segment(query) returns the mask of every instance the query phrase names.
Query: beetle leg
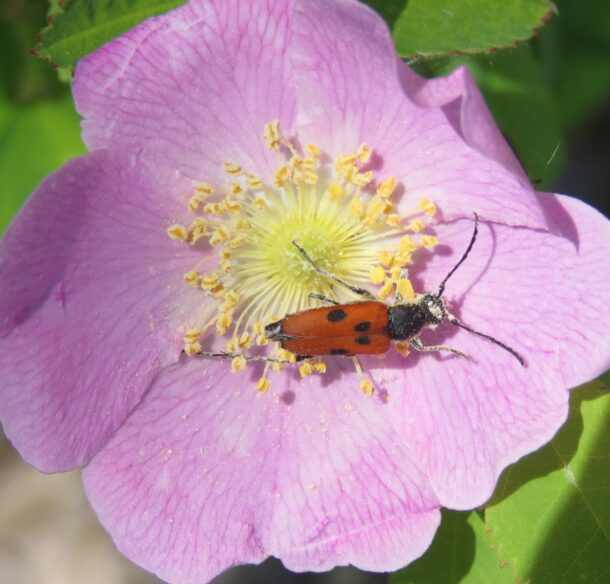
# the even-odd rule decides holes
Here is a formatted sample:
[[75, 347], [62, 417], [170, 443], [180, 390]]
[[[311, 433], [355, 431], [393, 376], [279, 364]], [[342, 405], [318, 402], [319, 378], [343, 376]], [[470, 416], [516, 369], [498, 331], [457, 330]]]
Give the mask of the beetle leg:
[[370, 300], [375, 300], [376, 298], [366, 289], [356, 287], [346, 282], [337, 276], [317, 266], [308, 254], [297, 242], [293, 240], [292, 243], [297, 249], [303, 257], [306, 262], [309, 263], [316, 273], [343, 286], [355, 294], [362, 296]]
[[413, 338], [409, 340], [410, 345], [416, 350], [422, 352], [450, 352], [457, 355], [465, 358], [470, 359], [469, 355], [465, 353], [451, 347], [444, 345], [436, 345], [424, 346], [418, 338]]
[[309, 299], [318, 300], [333, 305], [339, 305], [339, 302], [338, 302], [331, 298], [322, 294], [316, 293], [309, 293], [308, 296]]
[[[268, 357], [261, 355], [245, 355], [236, 353], [222, 352], [213, 352], [199, 351], [192, 356], [199, 356], [209, 358], [225, 360], [231, 360], [237, 357], [244, 357], [246, 361], [256, 361], [286, 365], [294, 363], [288, 360]], [[181, 353], [185, 353], [184, 349]]]

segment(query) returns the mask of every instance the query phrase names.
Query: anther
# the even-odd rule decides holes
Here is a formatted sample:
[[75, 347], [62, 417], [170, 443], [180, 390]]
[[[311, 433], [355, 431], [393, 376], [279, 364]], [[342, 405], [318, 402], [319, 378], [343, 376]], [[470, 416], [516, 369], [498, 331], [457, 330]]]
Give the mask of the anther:
[[242, 172], [242, 168], [238, 165], [230, 162], [226, 162], [222, 164], [224, 171], [228, 174], [232, 176], [238, 176], [243, 173]]
[[436, 214], [437, 210], [436, 206], [431, 200], [426, 198], [422, 198], [418, 204], [418, 208], [425, 214], [429, 216], [433, 216]]
[[372, 283], [376, 285], [382, 284], [385, 280], [386, 276], [386, 272], [382, 266], [376, 266], [369, 271], [369, 278]]
[[400, 295], [403, 300], [407, 300], [409, 301], [415, 299], [415, 293], [412, 284], [409, 279], [403, 278], [399, 279], [396, 285], [396, 293]]
[[376, 191], [379, 196], [383, 198], [387, 198], [391, 196], [394, 191], [396, 187], [396, 180], [394, 177], [390, 176], [379, 184]]
[[247, 362], [245, 358], [245, 357], [240, 355], [231, 360], [231, 372], [234, 373], [241, 371], [243, 371], [246, 367]]
[[369, 146], [365, 144], [361, 144], [358, 148], [356, 152], [359, 161], [364, 164], [370, 160], [372, 154], [372, 150]]
[[422, 220], [418, 219], [414, 219], [416, 220], [411, 221], [407, 227], [407, 229], [415, 233], [419, 233], [420, 232], [425, 228], [425, 224]]
[[260, 394], [266, 393], [269, 389], [270, 385], [270, 380], [266, 377], [261, 377], [257, 382], [255, 387]]
[[381, 299], [385, 299], [392, 293], [394, 286], [394, 284], [391, 278], [387, 278], [384, 283], [382, 287], [378, 290], [378, 295]]
[[438, 238], [434, 236], [428, 235], [424, 235], [420, 237], [420, 242], [423, 247], [427, 249], [430, 249], [438, 244]]
[[336, 201], [342, 198], [344, 194], [344, 188], [341, 184], [337, 183], [332, 183], [326, 188], [325, 194], [328, 195], [331, 201]]
[[169, 237], [175, 240], [186, 240], [187, 236], [187, 229], [182, 225], [178, 224], [174, 224], [166, 230]]

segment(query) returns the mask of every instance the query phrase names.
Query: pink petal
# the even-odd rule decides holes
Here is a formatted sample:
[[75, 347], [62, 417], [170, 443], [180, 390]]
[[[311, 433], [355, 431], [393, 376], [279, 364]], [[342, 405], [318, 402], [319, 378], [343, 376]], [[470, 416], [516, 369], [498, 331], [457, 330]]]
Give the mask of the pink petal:
[[[566, 237], [500, 225], [482, 225], [478, 240], [469, 258], [449, 281], [445, 295], [459, 318], [477, 330], [491, 334], [519, 351], [529, 363], [524, 369], [509, 353], [485, 340], [445, 324], [434, 335], [424, 336], [425, 343], [444, 342], [473, 356], [471, 361], [451, 356], [411, 355], [407, 361], [394, 359], [373, 375], [381, 385], [405, 387], [400, 406], [393, 410], [395, 428], [404, 430], [404, 440], [423, 456], [421, 461], [443, 506], [465, 509], [483, 504], [492, 493], [499, 473], [509, 464], [550, 440], [567, 416], [568, 388], [593, 378], [610, 366], [607, 335], [610, 324], [610, 311], [607, 300], [610, 283], [610, 269], [607, 260], [610, 250], [610, 223], [597, 212], [574, 199], [543, 194], [541, 201], [550, 218]], [[464, 251], [472, 229], [467, 222], [461, 221], [437, 228], [443, 245], [417, 277], [419, 290], [433, 290]]]
[[253, 370], [227, 378], [226, 363], [196, 361], [169, 371], [159, 378], [141, 406], [85, 470], [85, 482], [90, 500], [123, 554], [170, 582], [201, 583], [235, 563], [258, 562], [268, 555], [276, 555], [292, 570], [324, 570], [347, 562], [371, 570], [394, 570], [420, 555], [428, 547], [439, 521], [436, 499], [413, 461], [414, 455], [387, 423], [387, 404], [362, 395], [354, 372], [349, 372], [330, 386], [316, 378], [296, 379], [294, 372], [273, 375], [271, 393], [259, 396], [253, 386], [256, 379]]
[[454, 128], [467, 144], [487, 157], [499, 163], [525, 183], [530, 182], [521, 165], [497, 126], [476, 83], [466, 67], [460, 67], [448, 76], [427, 80], [418, 76], [407, 66], [401, 63], [401, 80], [406, 94], [420, 107], [431, 108], [441, 108]]
[[258, 172], [271, 171], [275, 159], [262, 140], [263, 125], [276, 117], [290, 125], [293, 116], [294, 96], [289, 84], [289, 70], [284, 61], [291, 1], [270, 3], [263, 0], [246, 0], [227, 2], [223, 0], [193, 0], [177, 10], [147, 21], [83, 59], [77, 67], [74, 83], [74, 94], [78, 111], [85, 117], [83, 138], [90, 149], [108, 148], [140, 153], [158, 164], [181, 172], [194, 179], [216, 180], [223, 161], [247, 165]]
[[[374, 148], [378, 158], [372, 162], [382, 179], [390, 173], [403, 183], [406, 191], [404, 205], [413, 206], [422, 197], [431, 198], [441, 207], [446, 219], [469, 215], [474, 209], [484, 218], [509, 224], [546, 228], [546, 222], [533, 190], [524, 174], [508, 170], [494, 158], [478, 151], [480, 141], [491, 134], [464, 135], [463, 128], [454, 128], [441, 108], [419, 107], [406, 96], [400, 82], [399, 67], [388, 30], [379, 17], [367, 7], [351, 0], [298, 0], [295, 6], [290, 52], [298, 103], [296, 128], [303, 143], [315, 142], [333, 155], [354, 151], [362, 141]], [[477, 98], [474, 94], [465, 110], [467, 118], [476, 117]], [[482, 126], [468, 118], [463, 125], [469, 129]], [[488, 150], [501, 150], [498, 137], [494, 136], [494, 144]]]
[[198, 299], [184, 284], [181, 277], [201, 256], [170, 242], [164, 230], [184, 211], [172, 197], [172, 188], [166, 178], [149, 167], [129, 165], [103, 152], [70, 162], [40, 186], [6, 233], [0, 248], [0, 368], [2, 372], [0, 414], [6, 433], [27, 461], [44, 471], [64, 470], [84, 463], [101, 447], [139, 401], [162, 366], [175, 361], [179, 353], [178, 326], [186, 321], [186, 313]]

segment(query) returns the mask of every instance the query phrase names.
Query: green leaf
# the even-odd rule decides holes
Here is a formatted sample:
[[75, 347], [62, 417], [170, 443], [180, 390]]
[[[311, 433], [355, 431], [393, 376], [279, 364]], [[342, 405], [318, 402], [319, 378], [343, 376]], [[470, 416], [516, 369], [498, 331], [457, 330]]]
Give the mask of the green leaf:
[[66, 93], [63, 98], [29, 105], [17, 105], [4, 101], [0, 101], [0, 198], [0, 234], [2, 233], [23, 202], [40, 181], [49, 173], [57, 168], [69, 158], [84, 153], [85, 149], [80, 139], [79, 119], [74, 110], [70, 95]]
[[184, 3], [186, 0], [67, 0], [64, 9], [52, 19], [51, 23], [43, 32], [37, 51], [40, 56], [63, 68], [73, 69], [77, 61], [103, 44], [117, 37], [148, 17], [166, 12]]
[[0, 8], [0, 97], [21, 103], [28, 103], [41, 99], [58, 96], [66, 90], [58, 81], [55, 72], [47, 65], [35, 59], [28, 53], [34, 44], [37, 32], [46, 22], [46, 4], [38, 0], [16, 0], [5, 3], [6, 8]]
[[569, 420], [549, 445], [513, 466], [504, 473], [492, 502], [485, 512], [486, 523], [500, 560], [508, 565], [517, 580], [521, 582], [528, 580], [537, 584], [565, 582], [601, 583], [610, 581], [610, 394], [602, 383], [596, 382], [575, 391], [572, 395]]
[[[387, 18], [392, 28], [397, 49], [400, 55], [407, 58], [433, 57], [468, 53], [469, 54], [485, 52], [499, 48], [513, 46], [517, 43], [529, 39], [546, 21], [553, 14], [553, 5], [547, 0], [409, 0], [400, 2], [390, 2], [390, 7], [379, 10]], [[373, 0], [368, 3], [377, 8], [381, 5], [380, 1]], [[395, 16], [402, 4], [402, 9], [397, 17]]]
[[606, 0], [588, 0], [586, 11], [577, 0], [557, 0], [559, 17], [554, 19], [543, 31], [540, 38], [540, 47], [554, 92], [557, 97], [562, 120], [566, 128], [571, 130], [583, 124], [606, 104], [610, 90], [610, 3]]
[[483, 582], [498, 584], [513, 584], [513, 580], [508, 570], [501, 568], [496, 555], [492, 550], [485, 537], [483, 521], [477, 512], [467, 513], [443, 510], [443, 517], [441, 525], [429, 550], [419, 559], [406, 568], [391, 575], [389, 584], [479, 584]]

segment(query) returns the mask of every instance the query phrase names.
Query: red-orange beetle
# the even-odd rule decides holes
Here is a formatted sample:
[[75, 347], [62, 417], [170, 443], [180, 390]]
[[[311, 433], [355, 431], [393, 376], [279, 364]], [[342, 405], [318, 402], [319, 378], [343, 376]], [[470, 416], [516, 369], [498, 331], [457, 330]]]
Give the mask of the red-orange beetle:
[[[270, 340], [279, 342], [284, 349], [296, 355], [298, 361], [317, 356], [329, 355], [350, 356], [365, 354], [381, 354], [388, 351], [392, 341], [408, 341], [416, 351], [446, 351], [465, 357], [465, 353], [445, 345], [424, 346], [418, 337], [423, 328], [436, 329], [445, 319], [452, 324], [490, 341], [512, 354], [522, 366], [526, 365], [525, 359], [511, 347], [491, 336], [477, 331], [462, 323], [448, 311], [442, 299], [446, 282], [465, 260], [473, 247], [478, 233], [478, 216], [474, 213], [474, 227], [472, 237], [462, 257], [442, 281], [436, 293], [427, 293], [418, 296], [412, 301], [404, 302], [398, 294], [392, 306], [375, 299], [367, 290], [355, 287], [317, 266], [302, 247], [296, 242], [292, 241], [303, 257], [319, 275], [333, 281], [363, 297], [363, 301], [339, 305], [332, 299], [319, 294], [310, 294], [311, 298], [326, 302], [329, 306], [310, 309], [288, 315], [278, 321], [265, 326], [265, 334]], [[229, 353], [200, 353], [206, 357], [231, 358], [237, 356]], [[266, 358], [250, 356], [247, 360], [266, 360]]]

